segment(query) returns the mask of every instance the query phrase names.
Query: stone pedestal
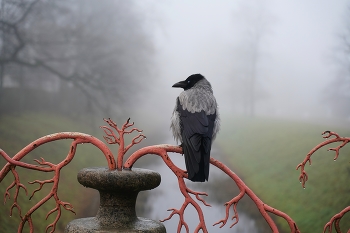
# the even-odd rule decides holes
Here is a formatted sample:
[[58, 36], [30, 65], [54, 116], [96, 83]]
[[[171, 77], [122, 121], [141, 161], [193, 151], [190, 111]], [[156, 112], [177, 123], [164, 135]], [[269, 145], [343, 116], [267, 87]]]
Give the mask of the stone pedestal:
[[78, 173], [78, 180], [83, 186], [93, 188], [98, 190], [100, 194], [100, 206], [98, 211], [96, 217], [77, 219], [70, 222], [67, 226], [65, 232], [68, 233], [117, 233], [121, 232], [126, 233], [165, 233], [166, 230], [163, 224], [158, 221], [137, 217], [135, 210], [136, 199], [139, 192], [145, 190], [149, 190], [159, 186], [161, 179], [159, 173], [150, 170], [133, 168], [132, 170], [127, 170], [119, 171], [115, 170], [111, 171], [106, 168], [85, 168]]

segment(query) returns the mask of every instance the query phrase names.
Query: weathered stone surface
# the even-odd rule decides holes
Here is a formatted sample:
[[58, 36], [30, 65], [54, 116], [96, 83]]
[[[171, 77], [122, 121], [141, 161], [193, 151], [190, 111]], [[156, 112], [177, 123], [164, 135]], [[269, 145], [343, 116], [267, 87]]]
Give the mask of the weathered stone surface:
[[96, 167], [82, 169], [78, 174], [78, 181], [86, 187], [97, 189], [100, 194], [100, 206], [96, 217], [79, 219], [71, 221], [67, 226], [65, 233], [91, 233], [128, 232], [162, 233], [166, 232], [164, 225], [160, 222], [144, 218], [137, 218], [135, 210], [136, 199], [139, 192], [145, 190], [149, 190], [159, 186], [161, 179], [159, 173], [150, 170], [133, 168], [132, 170], [127, 170], [119, 171], [115, 170], [111, 171], [106, 168], [100, 168]]
[[94, 167], [96, 168], [85, 168], [81, 170], [78, 174], [78, 180], [82, 185], [99, 190], [106, 191], [137, 191], [149, 190], [155, 188], [160, 185], [161, 177], [157, 172], [146, 169], [133, 168], [132, 170], [124, 170], [120, 171], [116, 170], [111, 171], [107, 168]]
[[99, 221], [94, 217], [89, 218], [77, 219], [70, 222], [67, 226], [65, 232], [74, 233], [122, 233], [120, 232], [127, 233], [166, 233], [166, 230], [163, 224], [157, 221], [152, 220], [144, 218], [139, 218], [128, 226], [115, 228], [109, 227], [104, 227], [100, 226]]

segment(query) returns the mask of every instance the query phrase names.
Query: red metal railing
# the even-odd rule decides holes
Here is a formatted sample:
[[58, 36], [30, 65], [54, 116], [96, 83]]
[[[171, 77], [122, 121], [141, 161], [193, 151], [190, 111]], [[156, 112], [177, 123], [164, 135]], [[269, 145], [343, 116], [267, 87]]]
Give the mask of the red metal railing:
[[[327, 140], [319, 144], [310, 151], [305, 158], [301, 163], [296, 166], [297, 171], [300, 167], [300, 173], [299, 180], [302, 185], [303, 188], [305, 188], [305, 184], [308, 179], [308, 176], [305, 170], [305, 166], [308, 161], [310, 166], [311, 164], [311, 157], [316, 151], [325, 146], [333, 143], [340, 142], [342, 143], [336, 147], [330, 148], [329, 147], [328, 151], [335, 151], [335, 153], [334, 162], [338, 158], [340, 149], [344, 147], [346, 144], [350, 142], [350, 138], [348, 137], [340, 137], [337, 133], [329, 131], [322, 132], [323, 138], [327, 139]], [[337, 214], [332, 217], [329, 222], [328, 221], [324, 227], [323, 233], [327, 232], [331, 233], [333, 228], [333, 223], [335, 229], [337, 233], [341, 233], [340, 225], [340, 221], [345, 214], [350, 211], [350, 206], [348, 206]], [[347, 233], [350, 233], [350, 229], [349, 229]]]
[[[105, 139], [108, 144], [119, 144], [117, 159], [116, 161], [110, 149], [101, 141], [93, 136], [81, 133], [69, 132], [58, 133], [45, 136], [34, 141], [25, 147], [11, 158], [4, 151], [0, 149], [1, 156], [6, 159], [8, 163], [4, 166], [0, 172], [0, 183], [10, 171], [14, 175], [14, 180], [5, 191], [4, 197], [4, 201], [10, 198], [9, 190], [13, 188], [15, 189], [12, 206], [10, 208], [10, 216], [14, 208], [18, 209], [21, 220], [18, 228], [18, 232], [22, 232], [24, 225], [28, 222], [30, 229], [30, 233], [34, 232], [34, 227], [31, 214], [50, 199], [55, 199], [55, 207], [47, 213], [47, 217], [53, 213], [57, 214], [55, 220], [46, 227], [46, 232], [54, 232], [58, 221], [61, 215], [62, 208], [74, 213], [73, 207], [70, 203], [61, 201], [58, 196], [58, 185], [61, 173], [61, 169], [69, 164], [74, 157], [78, 144], [86, 143], [90, 143], [99, 148], [105, 156], [110, 170], [132, 169], [133, 164], [139, 159], [147, 154], [154, 154], [160, 156], [164, 162], [174, 174], [178, 180], [179, 189], [184, 197], [184, 201], [180, 209], [171, 208], [169, 217], [162, 220], [163, 221], [170, 220], [176, 213], [179, 217], [177, 232], [180, 232], [183, 226], [188, 233], [189, 227], [185, 220], [184, 215], [186, 208], [191, 204], [196, 210], [200, 221], [193, 232], [197, 232], [201, 231], [208, 233], [203, 212], [197, 201], [201, 202], [207, 206], [211, 206], [200, 196], [207, 196], [207, 193], [194, 191], [188, 188], [184, 180], [187, 176], [187, 172], [178, 167], [173, 163], [168, 155], [169, 152], [174, 152], [182, 155], [182, 148], [178, 146], [166, 145], [157, 145], [145, 147], [140, 149], [135, 152], [123, 163], [125, 153], [134, 145], [139, 143], [146, 137], [142, 134], [135, 136], [129, 145], [125, 146], [124, 134], [129, 134], [136, 131], [140, 133], [143, 131], [136, 128], [128, 129], [135, 123], [129, 123], [129, 119], [119, 128], [115, 122], [110, 119], [104, 119], [109, 126], [100, 126], [106, 134]], [[279, 232], [276, 224], [268, 213], [282, 217], [286, 220], [292, 233], [300, 232], [295, 222], [286, 214], [266, 204], [232, 171], [227, 166], [212, 157], [209, 162], [218, 168], [232, 179], [236, 184], [240, 190], [238, 195], [225, 203], [225, 217], [213, 224], [222, 227], [227, 224], [232, 209], [233, 213], [232, 220], [234, 220], [230, 227], [232, 227], [238, 223], [239, 217], [237, 206], [240, 200], [246, 195], [250, 197], [255, 204], [273, 232]], [[27, 193], [26, 187], [20, 182], [20, 178], [16, 170], [16, 166], [44, 172], [54, 172], [53, 178], [46, 180], [35, 180], [29, 184], [40, 184], [39, 188], [33, 191], [30, 198], [37, 192], [41, 190], [44, 185], [48, 183], [53, 183], [51, 190], [44, 198], [35, 204], [29, 211], [22, 215], [20, 205], [17, 199], [21, 188]], [[38, 164], [31, 164], [20, 161], [23, 157], [36, 148], [46, 143], [64, 139], [73, 139], [68, 154], [64, 160], [57, 164], [46, 161], [43, 158], [34, 160]], [[307, 162], [311, 163], [311, 156], [315, 151], [324, 146], [334, 142], [343, 142], [339, 147], [329, 149], [335, 151], [337, 159], [340, 149], [349, 142], [350, 138], [339, 137], [336, 133], [326, 131], [324, 137], [336, 136], [320, 144], [310, 151], [303, 162], [297, 166], [297, 169], [301, 168], [301, 174], [299, 178], [304, 188], [307, 178], [307, 174], [305, 171], [305, 165]], [[325, 226], [324, 231], [331, 232], [333, 222], [337, 232], [340, 232], [339, 223], [344, 214], [350, 211], [349, 206], [331, 219]]]
[[[61, 215], [62, 208], [74, 213], [73, 207], [70, 203], [61, 201], [58, 195], [58, 186], [62, 168], [68, 165], [74, 157], [78, 144], [86, 143], [90, 143], [100, 149], [105, 156], [108, 164], [109, 169], [116, 169], [116, 164], [112, 153], [108, 147], [100, 140], [90, 135], [81, 133], [69, 132], [63, 132], [45, 136], [38, 139], [29, 144], [11, 158], [4, 151], [0, 149], [1, 156], [6, 159], [8, 163], [4, 166], [0, 172], [0, 183], [11, 170], [14, 177], [14, 181], [10, 185], [5, 191], [4, 198], [4, 204], [10, 197], [9, 189], [15, 188], [13, 199], [13, 203], [10, 209], [10, 217], [15, 207], [18, 211], [21, 219], [18, 229], [18, 232], [22, 232], [25, 224], [29, 223], [30, 233], [34, 232], [34, 227], [32, 219], [32, 214], [42, 205], [52, 199], [55, 201], [55, 208], [51, 210], [47, 213], [46, 218], [57, 211], [57, 215], [54, 221], [46, 227], [46, 232], [51, 228], [50, 232], [54, 232], [58, 221]], [[40, 184], [39, 188], [33, 191], [29, 199], [33, 197], [36, 192], [40, 191], [45, 184], [52, 183], [52, 187], [49, 193], [41, 200], [35, 204], [23, 216], [22, 214], [20, 205], [18, 202], [18, 196], [21, 188], [24, 189], [27, 195], [27, 188], [20, 182], [20, 178], [16, 170], [16, 166], [44, 172], [54, 172], [54, 175], [52, 179], [44, 180], [35, 180], [29, 184]], [[46, 143], [64, 139], [73, 139], [69, 149], [68, 154], [64, 160], [57, 164], [46, 161], [42, 158], [40, 160], [36, 159], [34, 161], [39, 165], [26, 163], [20, 161], [23, 157], [33, 150]]]
[[[173, 208], [168, 211], [172, 211], [169, 217], [161, 221], [169, 220], [175, 214], [179, 215], [179, 222], [177, 232], [180, 232], [182, 227], [185, 227], [186, 232], [190, 232], [188, 226], [184, 219], [184, 213], [186, 208], [190, 203], [196, 210], [199, 217], [199, 222], [194, 232], [197, 233], [200, 229], [204, 232], [208, 232], [206, 226], [202, 210], [198, 204], [190, 195], [191, 194], [195, 195], [195, 197], [205, 205], [210, 206], [198, 195], [203, 195], [207, 196], [207, 193], [193, 191], [187, 187], [183, 179], [187, 177], [187, 173], [172, 163], [167, 153], [170, 152], [182, 153], [181, 147], [168, 145], [157, 145], [143, 148], [132, 154], [124, 164], [124, 168], [131, 169], [132, 166], [138, 159], [147, 154], [155, 154], [161, 156], [164, 162], [175, 175], [178, 180], [179, 188], [185, 199], [180, 209]], [[241, 192], [236, 197], [225, 203], [226, 209], [226, 214], [225, 218], [213, 224], [214, 225], [221, 224], [220, 228], [224, 226], [227, 222], [229, 217], [231, 207], [233, 207], [234, 216], [231, 218], [236, 220], [230, 227], [232, 227], [237, 224], [239, 220], [239, 216], [236, 208], [239, 202], [244, 196], [246, 194], [251, 198], [270, 227], [273, 232], [279, 232], [275, 223], [268, 214], [268, 212], [272, 213], [283, 218], [287, 221], [292, 232], [300, 232], [295, 223], [288, 215], [276, 209], [271, 207], [260, 200], [248, 186], [233, 172], [225, 165], [219, 161], [211, 157], [210, 163], [218, 168], [232, 178]]]
[[[129, 145], [125, 147], [124, 134], [129, 134], [135, 131], [136, 131], [140, 133], [143, 131], [136, 128], [133, 128], [129, 130], [125, 130], [134, 125], [134, 121], [133, 123], [128, 123], [130, 122], [130, 118], [124, 123], [120, 129], [119, 129], [117, 125], [114, 121], [109, 118], [110, 119], [104, 119], [105, 123], [106, 121], [112, 129], [107, 126], [101, 126], [102, 130], [103, 129], [107, 136], [104, 136], [104, 138], [108, 144], [118, 144], [119, 146], [117, 157], [117, 168], [118, 170], [122, 170], [123, 161], [125, 153], [134, 145], [139, 143], [144, 139], [147, 137], [142, 134], [140, 134], [132, 139], [132, 141]], [[118, 136], [114, 133], [113, 128], [118, 134]]]

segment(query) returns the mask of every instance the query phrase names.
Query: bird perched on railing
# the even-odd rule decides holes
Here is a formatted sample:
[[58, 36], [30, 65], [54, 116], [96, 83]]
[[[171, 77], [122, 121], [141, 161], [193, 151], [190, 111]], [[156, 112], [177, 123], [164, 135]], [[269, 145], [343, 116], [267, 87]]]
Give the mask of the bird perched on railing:
[[176, 141], [180, 141], [185, 159], [186, 168], [188, 173], [188, 177], [191, 181], [202, 182], [209, 179], [210, 152], [212, 144], [220, 127], [220, 120], [218, 111], [218, 107], [211, 85], [203, 75], [199, 74], [193, 74], [183, 81], [174, 84], [172, 87], [177, 87], [185, 89], [177, 98], [175, 108], [171, 120], [171, 130]]

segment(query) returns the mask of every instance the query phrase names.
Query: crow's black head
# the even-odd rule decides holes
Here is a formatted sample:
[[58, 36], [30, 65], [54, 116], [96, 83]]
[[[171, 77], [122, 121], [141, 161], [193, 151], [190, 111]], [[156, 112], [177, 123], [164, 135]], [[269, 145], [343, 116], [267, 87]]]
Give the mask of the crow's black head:
[[175, 87], [184, 88], [182, 89], [187, 90], [191, 88], [199, 81], [205, 78], [200, 74], [194, 74], [190, 76], [186, 79], [186, 80], [176, 83], [171, 87]]

